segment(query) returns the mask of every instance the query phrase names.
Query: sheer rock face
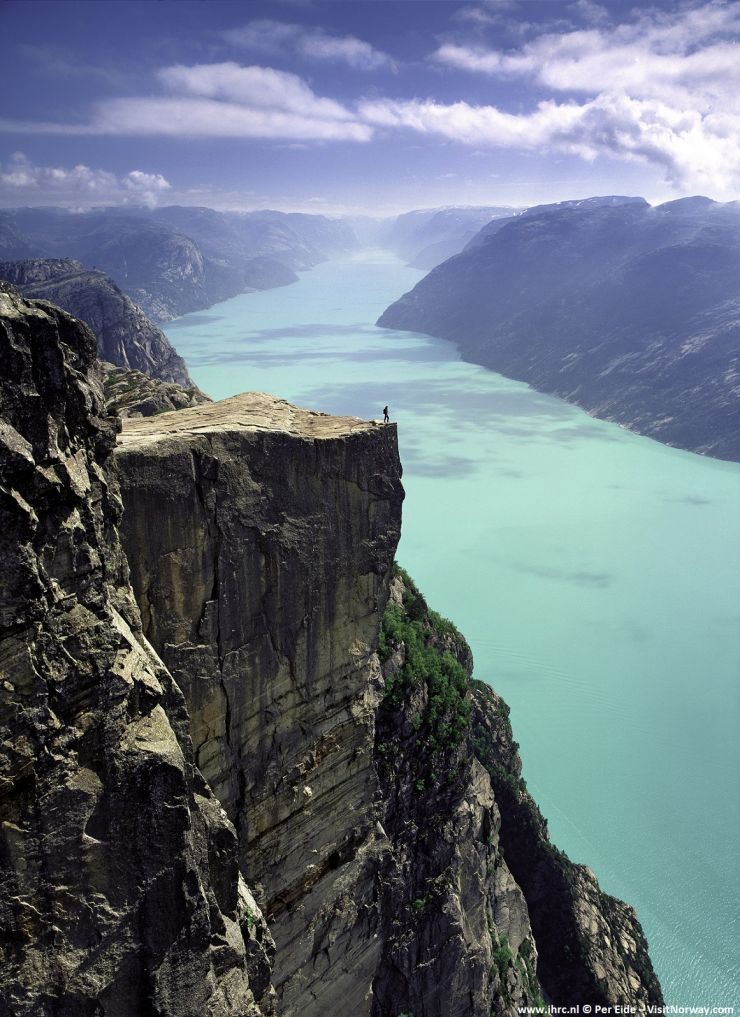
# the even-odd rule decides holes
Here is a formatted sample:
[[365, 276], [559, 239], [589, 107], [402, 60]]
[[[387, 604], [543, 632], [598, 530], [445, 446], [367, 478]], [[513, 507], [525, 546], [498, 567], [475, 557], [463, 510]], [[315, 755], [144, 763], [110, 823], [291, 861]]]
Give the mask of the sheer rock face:
[[[544, 824], [518, 812], [525, 793], [505, 709], [493, 692], [466, 691], [459, 739], [448, 740], [444, 718], [430, 702], [432, 686], [409, 685], [408, 695], [389, 706], [388, 683], [403, 666], [407, 648], [400, 643], [380, 667], [376, 649], [387, 596], [405, 606], [404, 584], [389, 579], [400, 526], [401, 491], [395, 428], [303, 411], [270, 396], [254, 393], [152, 419], [125, 421], [116, 456], [125, 509], [122, 530], [145, 632], [185, 693], [197, 763], [239, 832], [241, 868], [258, 896], [277, 946], [273, 975], [280, 1015], [396, 1017], [402, 1012], [433, 1017], [504, 1017], [547, 996], [566, 1003], [569, 984], [606, 1003], [661, 1002], [635, 912], [603, 894], [589, 871], [572, 865], [549, 845]], [[427, 622], [428, 642], [438, 655], [453, 654], [467, 690], [473, 660], [463, 637]], [[435, 731], [442, 748], [428, 751]], [[417, 590], [417, 608], [431, 617]]]
[[0, 868], [1, 1011], [27, 1017], [256, 1016], [271, 1006], [263, 969], [269, 966], [269, 933], [240, 878], [235, 831], [193, 764], [186, 709], [179, 689], [142, 635], [116, 528], [121, 510], [117, 490], [102, 471], [116, 438], [113, 422], [102, 417], [103, 403], [94, 368], [96, 340], [86, 327], [50, 305], [29, 303], [0, 283], [0, 497], [2, 504], [0, 602]]
[[278, 947], [273, 977], [283, 1014], [369, 1014], [371, 986], [379, 956], [376, 875], [389, 845], [373, 810], [377, 787], [372, 755], [375, 715], [382, 680], [375, 649], [400, 527], [402, 494], [395, 428], [303, 411], [271, 397], [254, 393], [149, 420], [125, 421], [117, 457], [125, 508], [123, 536], [131, 552], [132, 580], [141, 609], [145, 633], [160, 653], [187, 697], [197, 762], [238, 831], [243, 872], [257, 890]]

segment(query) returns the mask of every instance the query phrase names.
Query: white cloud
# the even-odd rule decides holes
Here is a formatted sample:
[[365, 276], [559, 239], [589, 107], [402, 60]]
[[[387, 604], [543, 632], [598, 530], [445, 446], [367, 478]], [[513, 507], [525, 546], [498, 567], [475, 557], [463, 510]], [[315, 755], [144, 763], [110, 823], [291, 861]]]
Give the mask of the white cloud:
[[386, 67], [391, 68], [395, 67], [394, 61], [387, 55], [377, 50], [369, 44], [352, 36], [344, 37], [336, 37], [318, 30], [302, 36], [299, 45], [300, 51], [306, 56], [316, 60], [344, 62], [356, 70], [371, 71]]
[[[518, 125], [531, 129], [538, 143], [593, 158], [601, 154], [660, 165], [669, 183], [729, 193], [740, 184], [740, 60], [735, 40], [740, 32], [740, 4], [714, 1], [674, 13], [649, 10], [638, 12], [632, 20], [613, 27], [603, 27], [607, 13], [589, 0], [580, 0], [573, 8], [595, 26], [585, 30], [542, 34], [518, 48], [507, 51], [445, 42], [433, 55], [436, 63], [502, 79], [521, 79], [559, 94], [584, 96], [577, 103], [571, 98], [562, 104], [541, 104], [537, 111], [517, 116]], [[501, 118], [488, 113], [483, 137], [490, 144], [517, 144], [506, 140], [507, 133], [515, 137], [519, 131], [506, 119], [507, 131], [500, 128]], [[461, 116], [451, 108], [444, 118], [453, 132]], [[569, 123], [563, 130], [563, 115]], [[523, 139], [522, 147], [533, 147]]]
[[719, 101], [723, 107], [728, 103], [736, 105], [736, 96], [728, 88], [740, 85], [740, 66], [735, 38], [740, 32], [740, 4], [712, 2], [672, 17], [665, 13], [647, 12], [640, 14], [632, 21], [613, 27], [543, 34], [517, 49], [507, 51], [448, 43], [439, 47], [433, 56], [437, 62], [475, 72], [510, 78], [523, 77], [557, 91], [581, 92], [593, 96], [601, 92], [618, 90], [633, 98], [651, 98], [678, 99], [696, 104]]
[[28, 133], [75, 134], [88, 135], [257, 138], [316, 141], [341, 140], [364, 142], [372, 137], [372, 128], [358, 119], [356, 114], [334, 100], [317, 96], [303, 79], [292, 73], [256, 66], [243, 67], [232, 62], [187, 66], [175, 65], [161, 69], [156, 76], [170, 94], [159, 96], [126, 97], [103, 100], [94, 107], [92, 117], [86, 122], [75, 124], [23, 123], [0, 120], [0, 130]]
[[478, 147], [483, 145], [537, 151], [550, 150], [574, 154], [590, 162], [601, 155], [656, 164], [661, 167], [668, 182], [684, 189], [697, 187], [718, 194], [731, 193], [740, 183], [740, 116], [727, 114], [704, 116], [695, 111], [679, 111], [656, 100], [635, 100], [622, 95], [604, 94], [587, 103], [543, 101], [529, 114], [510, 114], [491, 106], [473, 106], [464, 102], [446, 105], [428, 101], [395, 102], [386, 100], [369, 101], [362, 104], [361, 113], [369, 122], [382, 127], [404, 128]]
[[368, 43], [353, 36], [338, 36], [321, 29], [267, 19], [253, 21], [242, 27], [224, 31], [223, 36], [230, 42], [244, 48], [275, 55], [289, 53], [297, 54], [311, 60], [345, 63], [353, 69], [363, 71], [374, 71], [384, 68], [395, 69], [395, 62], [389, 55], [378, 50]]
[[161, 195], [171, 189], [171, 185], [162, 175], [133, 170], [121, 178], [103, 169], [94, 169], [80, 163], [72, 167], [34, 165], [22, 152], [15, 152], [4, 167], [0, 164], [0, 187], [6, 194], [25, 197], [31, 201], [40, 197], [79, 202], [132, 202], [154, 206]]
[[172, 189], [170, 183], [160, 174], [152, 174], [137, 170], [133, 170], [121, 179], [121, 184], [124, 189], [141, 198], [148, 204], [156, 203], [157, 197]]
[[367, 141], [372, 135], [372, 130], [368, 125], [345, 119], [308, 117], [299, 110], [280, 110], [273, 107], [257, 108], [240, 104], [206, 99], [176, 98], [113, 99], [100, 106], [93, 125], [94, 133], [114, 135], [159, 136], [213, 138], [217, 137], [246, 138]]
[[298, 114], [308, 119], [351, 120], [352, 114], [340, 104], [330, 99], [317, 97], [306, 83], [295, 74], [259, 66], [244, 67], [232, 62], [189, 66], [177, 65], [162, 69], [158, 74], [159, 80], [173, 91], [211, 99], [225, 100], [256, 109], [269, 109]]

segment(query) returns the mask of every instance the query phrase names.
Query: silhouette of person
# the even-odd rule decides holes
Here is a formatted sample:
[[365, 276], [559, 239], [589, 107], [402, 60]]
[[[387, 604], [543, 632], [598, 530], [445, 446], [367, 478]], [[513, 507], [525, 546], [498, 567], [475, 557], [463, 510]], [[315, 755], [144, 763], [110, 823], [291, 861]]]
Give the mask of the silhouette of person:
[[390, 419], [389, 416], [389, 409], [387, 405], [386, 405], [383, 410], [384, 419], [384, 423], [388, 423]]

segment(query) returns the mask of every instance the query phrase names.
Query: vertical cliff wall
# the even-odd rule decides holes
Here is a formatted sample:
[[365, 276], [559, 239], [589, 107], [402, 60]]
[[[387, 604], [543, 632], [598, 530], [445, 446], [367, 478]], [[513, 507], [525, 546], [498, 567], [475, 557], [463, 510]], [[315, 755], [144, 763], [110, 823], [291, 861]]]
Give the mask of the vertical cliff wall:
[[125, 508], [123, 534], [146, 634], [170, 668], [188, 700], [196, 761], [239, 832], [241, 865], [249, 882], [255, 883], [277, 945], [273, 977], [283, 1014], [368, 1014], [370, 990], [380, 954], [376, 876], [388, 843], [373, 806], [378, 790], [372, 755], [376, 709], [382, 683], [375, 649], [400, 527], [402, 492], [395, 429], [299, 410], [280, 400], [254, 393], [151, 420], [126, 422], [117, 455]]
[[194, 765], [183, 695], [142, 635], [117, 533], [120, 505], [117, 490], [103, 471], [116, 437], [112, 421], [101, 418], [104, 400], [94, 372], [96, 339], [84, 325], [50, 306], [27, 303], [6, 286], [0, 284], [0, 558], [0, 946], [0, 1011], [19, 1017], [237, 1017], [270, 1012], [269, 936], [239, 873], [235, 832]]

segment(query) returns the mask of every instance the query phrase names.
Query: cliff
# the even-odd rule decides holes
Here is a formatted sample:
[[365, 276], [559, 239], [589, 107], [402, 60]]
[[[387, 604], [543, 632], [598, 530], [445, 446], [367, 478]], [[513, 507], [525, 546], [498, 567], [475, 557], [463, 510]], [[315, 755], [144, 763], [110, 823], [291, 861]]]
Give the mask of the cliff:
[[164, 333], [148, 319], [141, 309], [103, 272], [87, 270], [81, 263], [68, 259], [34, 259], [25, 261], [0, 263], [0, 278], [12, 283], [26, 298], [47, 300], [88, 324], [97, 337], [100, 358], [123, 368], [136, 370], [168, 382], [176, 383], [188, 388], [194, 387], [184, 362], [172, 346]]
[[388, 843], [372, 807], [378, 786], [373, 766], [374, 720], [382, 682], [375, 646], [400, 527], [402, 494], [395, 429], [300, 410], [270, 396], [251, 394], [153, 419], [125, 422], [116, 459], [126, 508], [123, 533], [147, 638], [159, 649], [187, 698], [197, 762], [239, 833], [242, 871], [255, 888], [277, 946], [273, 977], [282, 1014], [369, 1013], [369, 995], [379, 956], [376, 877]]
[[740, 205], [699, 198], [680, 200], [653, 208], [641, 200], [615, 197], [584, 200], [530, 209], [513, 220], [489, 224], [461, 253], [438, 266], [381, 316], [378, 325], [424, 332], [456, 342], [465, 358], [574, 402], [600, 418], [614, 420], [665, 443], [730, 460], [740, 460]]
[[487, 684], [471, 680], [473, 660], [468, 645], [452, 624], [431, 610], [409, 576], [397, 567], [379, 641], [386, 689], [378, 714], [375, 751], [382, 792], [384, 822], [394, 847], [397, 899], [406, 903], [394, 917], [376, 994], [386, 1004], [376, 1010], [377, 1017], [403, 1010], [426, 1014], [518, 1013], [517, 1007], [549, 1002], [560, 1006], [662, 1004], [661, 990], [651, 964], [645, 938], [633, 908], [603, 893], [590, 869], [575, 865], [549, 842], [546, 824], [521, 777], [521, 764], [511, 730], [508, 707]]
[[[281, 1015], [364, 1014], [374, 1017], [516, 1014], [516, 1006], [540, 1003], [542, 990], [555, 1001], [569, 1002], [569, 985], [591, 1003], [661, 1002], [642, 933], [632, 910], [600, 893], [594, 877], [550, 848], [545, 829], [527, 823], [495, 783], [499, 771], [518, 781], [516, 751], [500, 731], [501, 702], [469, 687], [472, 658], [462, 636], [428, 609], [408, 578], [392, 574], [391, 564], [399, 533], [401, 500], [395, 428], [303, 411], [266, 395], [249, 394], [177, 414], [125, 423], [116, 457], [125, 508], [123, 532], [145, 632], [180, 684], [188, 703], [196, 760], [237, 830], [243, 871], [257, 893], [276, 943], [273, 977]], [[515, 876], [515, 857], [503, 846], [518, 834], [532, 862], [532, 920], [524, 883], [530, 871]], [[567, 875], [550, 888], [549, 852]]]
[[0, 283], [0, 475], [2, 576], [0, 580], [2, 686], [0, 692], [0, 938], [3, 960], [0, 972], [0, 1011], [19, 1017], [70, 1017], [164, 1015], [227, 1017], [270, 1012], [269, 935], [239, 872], [236, 833], [194, 765], [183, 695], [142, 634], [117, 531], [121, 508], [117, 488], [104, 469], [115, 441], [114, 421], [105, 418], [95, 362], [96, 340], [84, 325], [49, 305], [28, 303]]

